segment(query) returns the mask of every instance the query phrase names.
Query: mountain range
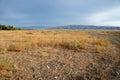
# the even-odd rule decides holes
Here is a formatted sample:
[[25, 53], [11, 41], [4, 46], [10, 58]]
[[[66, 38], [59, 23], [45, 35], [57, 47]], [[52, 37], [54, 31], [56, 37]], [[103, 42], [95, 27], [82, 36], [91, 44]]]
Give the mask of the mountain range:
[[23, 26], [19, 28], [27, 29], [31, 29], [35, 30], [38, 29], [36, 30], [41, 29], [48, 29], [53, 30], [51, 29], [56, 30], [65, 30], [63, 29], [68, 30], [120, 30], [120, 26], [102, 26], [88, 25], [67, 25], [63, 26]]

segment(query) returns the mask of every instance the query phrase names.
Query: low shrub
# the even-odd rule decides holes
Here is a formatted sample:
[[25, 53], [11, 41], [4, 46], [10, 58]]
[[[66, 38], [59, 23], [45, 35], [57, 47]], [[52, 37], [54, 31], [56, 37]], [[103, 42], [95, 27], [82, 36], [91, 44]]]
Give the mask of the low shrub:
[[15, 69], [14, 65], [10, 62], [2, 58], [0, 58], [0, 74], [6, 74], [10, 72], [14, 72], [15, 70]]
[[65, 42], [60, 46], [70, 49], [77, 50], [85, 48], [85, 44], [78, 40], [73, 40], [71, 41]]
[[107, 50], [109, 49], [104, 46], [96, 45], [96, 52], [99, 53], [103, 53], [107, 51], [109, 51]]
[[111, 45], [110, 41], [108, 39], [104, 38], [97, 38], [96, 42], [93, 42], [97, 45], [103, 46], [107, 46], [106, 47]]
[[6, 49], [9, 51], [21, 52], [29, 48], [29, 45], [24, 43], [17, 43], [15, 44], [8, 45], [10, 46]]
[[7, 49], [5, 48], [0, 48], [0, 54], [4, 54], [7, 53]]

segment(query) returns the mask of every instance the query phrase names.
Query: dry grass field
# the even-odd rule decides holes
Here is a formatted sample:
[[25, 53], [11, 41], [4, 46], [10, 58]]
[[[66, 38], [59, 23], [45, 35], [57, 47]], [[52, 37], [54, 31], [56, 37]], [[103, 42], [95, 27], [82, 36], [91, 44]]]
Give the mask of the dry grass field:
[[105, 49], [107, 52], [112, 46], [112, 45], [108, 39], [104, 38], [100, 38], [93, 36], [89, 35], [87, 32], [83, 31], [46, 31], [48, 30], [44, 31], [35, 31], [33, 30], [29, 31], [25, 30], [27, 31], [19, 30], [21, 31], [1, 31], [0, 34], [0, 39], [1, 37], [0, 42], [1, 46], [0, 47], [1, 51], [1, 55], [3, 52], [3, 54], [7, 52], [6, 51], [14, 52], [18, 52], [27, 51], [25, 50], [41, 47], [57, 47], [67, 49], [77, 50], [78, 51], [82, 49], [90, 49], [92, 48], [97, 51], [96, 52], [100, 53], [101, 52]]
[[120, 31], [87, 31], [59, 30], [19, 30], [5, 31], [1, 30], [0, 33], [0, 80], [120, 80]]

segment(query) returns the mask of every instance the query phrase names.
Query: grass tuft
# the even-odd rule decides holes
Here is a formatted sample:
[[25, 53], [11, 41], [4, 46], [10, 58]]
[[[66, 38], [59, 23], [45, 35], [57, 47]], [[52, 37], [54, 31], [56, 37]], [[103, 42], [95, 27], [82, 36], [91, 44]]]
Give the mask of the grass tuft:
[[84, 49], [85, 48], [85, 44], [78, 40], [71, 40], [73, 41], [64, 42], [61, 46], [65, 48], [75, 50]]
[[6, 74], [10, 72], [14, 72], [15, 70], [14, 65], [10, 62], [2, 58], [0, 58], [0, 74]]
[[104, 46], [96, 45], [96, 52], [99, 53], [103, 53], [107, 51], [108, 49]]
[[105, 46], [106, 46], [106, 47], [110, 45], [110, 41], [108, 39], [104, 38], [98, 38], [96, 42], [95, 41], [96, 45]]
[[27, 50], [28, 46], [27, 44], [23, 43], [17, 43], [13, 44], [9, 45], [10, 46], [6, 49], [9, 51], [21, 52]]
[[4, 54], [7, 53], [7, 49], [5, 48], [0, 48], [0, 54]]

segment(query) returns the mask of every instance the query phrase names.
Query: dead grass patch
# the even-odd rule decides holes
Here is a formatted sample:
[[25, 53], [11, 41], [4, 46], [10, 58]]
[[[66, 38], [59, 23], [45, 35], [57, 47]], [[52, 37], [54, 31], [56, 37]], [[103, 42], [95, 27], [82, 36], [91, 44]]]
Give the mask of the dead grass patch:
[[67, 41], [62, 43], [61, 46], [61, 47], [74, 50], [84, 49], [85, 47], [85, 43], [82, 42], [78, 40], [73, 40], [71, 41]]
[[10, 44], [7, 49], [9, 51], [21, 52], [27, 50], [27, 48], [30, 46], [28, 44], [22, 43], [16, 43], [14, 44]]
[[[111, 44], [108, 39], [102, 38], [94, 37], [90, 35], [89, 34], [88, 32], [84, 31], [75, 31], [69, 30], [71, 31], [63, 30], [50, 30], [52, 31], [46, 30], [22, 30], [18, 31], [6, 31], [0, 32], [4, 34], [5, 35], [2, 35], [0, 34], [0, 39], [2, 39], [5, 41], [1, 42], [1, 45], [8, 45], [7, 50], [10, 51], [14, 51], [19, 52], [24, 51], [28, 49], [32, 49], [40, 47], [59, 47], [67, 49], [77, 50], [84, 49], [92, 49], [88, 46], [92, 45], [96, 45], [100, 46], [98, 48], [101, 46], [105, 47], [106, 51], [108, 47], [112, 45]], [[102, 49], [101, 51], [103, 51]], [[4, 54], [4, 51], [3, 52]]]
[[104, 46], [96, 45], [96, 52], [98, 53], [102, 53], [107, 51], [107, 48]]
[[0, 54], [4, 54], [7, 53], [7, 49], [5, 48], [0, 48]]
[[0, 58], [0, 74], [4, 74], [4, 75], [9, 73], [10, 71], [10, 73], [15, 71], [14, 65], [10, 62], [2, 58]]
[[108, 39], [104, 38], [95, 38], [97, 39], [94, 43], [97, 45], [105, 46], [106, 47], [111, 45], [110, 41]]

